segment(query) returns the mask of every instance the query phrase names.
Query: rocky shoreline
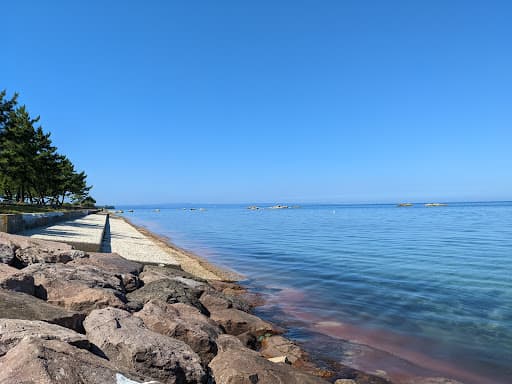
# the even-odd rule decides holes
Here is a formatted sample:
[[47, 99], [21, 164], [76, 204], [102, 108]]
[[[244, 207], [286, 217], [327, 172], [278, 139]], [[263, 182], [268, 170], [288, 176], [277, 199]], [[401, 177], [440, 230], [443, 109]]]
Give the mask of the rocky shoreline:
[[173, 383], [243, 384], [248, 383], [328, 383], [340, 379], [337, 383], [388, 383], [385, 379], [350, 370], [343, 377], [316, 367], [300, 347], [282, 336], [284, 330], [252, 314], [260, 299], [234, 282], [203, 279], [178, 267], [139, 263], [127, 260], [114, 253], [86, 253], [65, 244], [0, 233], [0, 383], [84, 384]]

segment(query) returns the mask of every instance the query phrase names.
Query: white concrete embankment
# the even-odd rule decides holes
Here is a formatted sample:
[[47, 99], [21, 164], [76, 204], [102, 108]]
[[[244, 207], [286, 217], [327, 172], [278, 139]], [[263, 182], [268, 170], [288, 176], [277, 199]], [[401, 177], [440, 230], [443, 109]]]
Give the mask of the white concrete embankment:
[[103, 214], [93, 214], [73, 220], [66, 221], [46, 227], [30, 229], [19, 234], [39, 239], [61, 242], [70, 244], [76, 248], [84, 251], [95, 252], [99, 252], [100, 250], [106, 223], [108, 216]]

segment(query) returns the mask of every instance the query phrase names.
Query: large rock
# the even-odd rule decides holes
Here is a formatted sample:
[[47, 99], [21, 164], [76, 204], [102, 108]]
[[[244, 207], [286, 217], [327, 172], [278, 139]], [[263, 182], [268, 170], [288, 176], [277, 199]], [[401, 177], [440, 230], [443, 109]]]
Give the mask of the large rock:
[[214, 312], [220, 310], [232, 308], [240, 310], [245, 312], [249, 312], [252, 310], [252, 306], [240, 296], [232, 296], [213, 290], [207, 290], [201, 295], [200, 300], [201, 304], [210, 312]]
[[141, 283], [138, 276], [143, 270], [143, 265], [126, 259], [115, 253], [88, 253], [86, 257], [73, 260], [67, 265], [89, 265], [94, 266], [104, 271], [117, 275], [120, 279], [126, 291], [130, 292], [140, 287]]
[[85, 336], [74, 331], [57, 325], [48, 323], [41, 321], [34, 321], [15, 319], [0, 319], [0, 357], [8, 351], [16, 346], [22, 340], [29, 337], [47, 340], [59, 340], [81, 348], [89, 348], [90, 344]]
[[267, 358], [274, 358], [282, 356], [286, 356], [288, 360], [292, 365], [297, 361], [305, 359], [306, 355], [299, 346], [287, 339], [278, 335], [277, 335], [262, 339], [261, 345], [260, 354]]
[[[264, 305], [265, 302], [262, 296], [256, 293], [251, 293], [244, 287], [236, 283], [231, 282], [219, 281], [209, 281], [209, 285], [216, 291], [221, 294], [230, 301], [234, 304], [233, 307], [248, 312], [254, 307]], [[240, 307], [237, 306], [244, 306]]]
[[26, 338], [0, 359], [0, 384], [31, 384], [120, 384], [119, 378], [127, 376], [136, 380], [129, 383], [140, 383], [142, 380], [132, 374], [126, 373], [121, 377], [117, 369], [108, 361], [97, 356], [85, 350], [74, 347], [68, 343], [57, 340], [45, 340], [34, 338]]
[[123, 285], [119, 277], [114, 274], [107, 272], [93, 266], [85, 265], [49, 264], [34, 264], [24, 269], [23, 272], [34, 277], [35, 291], [36, 296], [53, 304], [59, 305], [68, 309], [83, 312], [88, 312], [93, 309], [102, 308], [109, 306], [124, 308], [126, 301]]
[[226, 335], [221, 335], [218, 339], [219, 353], [209, 364], [216, 384], [275, 384], [279, 383], [286, 384], [328, 384], [325, 380], [296, 370], [286, 364], [276, 363], [271, 362], [261, 356], [256, 352], [244, 347], [239, 340], [232, 336]]
[[179, 266], [175, 266], [169, 265], [170, 266], [156, 265], [145, 265], [143, 272], [139, 275], [146, 285], [147, 284], [159, 280], [168, 278], [169, 279], [185, 279], [195, 281], [197, 286], [198, 286], [205, 282], [205, 280], [199, 278], [183, 270]]
[[67, 310], [63, 308], [49, 304], [42, 300], [23, 293], [13, 292], [0, 289], [0, 318], [34, 320], [40, 320], [55, 324], [81, 332], [83, 331], [82, 322], [86, 315], [76, 312]]
[[0, 264], [0, 288], [2, 288], [14, 291], [28, 293], [26, 294], [34, 295], [34, 280], [32, 276], [24, 274], [24, 273], [17, 269], [9, 266], [5, 264]]
[[[36, 263], [66, 263], [76, 258], [80, 258], [85, 256], [84, 251], [74, 250], [73, 247], [67, 244], [31, 238], [32, 237], [21, 236], [4, 233], [0, 233], [0, 258], [2, 262], [20, 268]], [[14, 252], [14, 257], [11, 256]]]
[[163, 301], [170, 304], [178, 303], [182, 303], [194, 306], [201, 311], [201, 313], [208, 315], [209, 313], [199, 300], [199, 298], [203, 291], [199, 289], [193, 288], [183, 282], [169, 279], [161, 279], [144, 285], [142, 288], [128, 294], [127, 296], [130, 301], [136, 302], [143, 304], [156, 299]]
[[219, 334], [223, 333], [220, 327], [213, 321], [204, 315], [196, 308], [182, 303], [170, 304], [158, 300], [154, 300], [145, 304], [143, 309], [133, 315], [143, 320], [146, 327], [155, 332], [184, 341], [187, 344], [199, 355], [204, 365], [208, 364], [217, 352], [217, 346], [215, 340]]
[[283, 333], [282, 329], [251, 314], [235, 309], [224, 309], [215, 311], [210, 314], [211, 319], [223, 327], [226, 332], [231, 335], [237, 336], [248, 333], [256, 337], [262, 336], [268, 334], [274, 334]]
[[199, 356], [186, 344], [182, 341], [162, 335], [145, 328], [142, 318], [132, 316], [129, 312], [113, 308], [107, 308], [99, 310], [93, 310], [83, 323], [88, 339], [98, 347], [108, 358], [115, 365], [132, 371], [142, 376], [150, 377], [165, 383], [177, 384], [182, 383], [206, 383], [206, 375], [201, 365]]

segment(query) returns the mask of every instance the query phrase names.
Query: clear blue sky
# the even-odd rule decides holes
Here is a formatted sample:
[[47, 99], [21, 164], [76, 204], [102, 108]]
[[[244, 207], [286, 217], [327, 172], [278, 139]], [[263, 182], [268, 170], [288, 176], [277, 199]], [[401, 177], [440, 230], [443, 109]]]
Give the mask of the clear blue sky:
[[191, 1], [15, 1], [2, 3], [2, 44], [0, 48], [0, 88], [20, 92], [20, 99], [33, 114], [41, 114], [43, 127], [52, 132], [55, 144], [88, 174], [98, 203], [335, 201], [340, 202], [362, 202], [512, 199], [512, 3], [508, 1], [353, 1], [241, 0]]

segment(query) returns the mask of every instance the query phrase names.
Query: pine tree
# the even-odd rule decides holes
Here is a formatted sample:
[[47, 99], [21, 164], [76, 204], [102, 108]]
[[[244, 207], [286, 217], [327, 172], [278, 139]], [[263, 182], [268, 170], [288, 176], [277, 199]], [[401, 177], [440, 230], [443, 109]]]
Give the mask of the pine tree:
[[5, 98], [7, 92], [3, 91], [0, 94], [0, 194], [7, 200], [15, 200], [19, 203], [31, 202], [31, 204], [61, 206], [67, 201], [77, 204], [85, 202], [89, 204], [95, 200], [88, 195], [91, 187], [87, 185], [85, 172], [77, 172], [71, 161], [65, 156], [58, 153], [50, 138], [50, 133], [45, 133], [41, 127], [36, 127], [40, 117], [32, 118], [28, 112], [25, 106], [17, 106], [17, 93], [10, 99]]

